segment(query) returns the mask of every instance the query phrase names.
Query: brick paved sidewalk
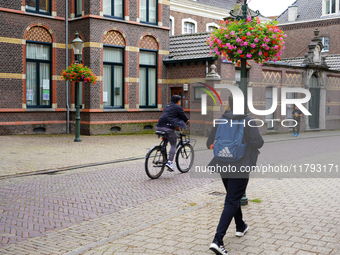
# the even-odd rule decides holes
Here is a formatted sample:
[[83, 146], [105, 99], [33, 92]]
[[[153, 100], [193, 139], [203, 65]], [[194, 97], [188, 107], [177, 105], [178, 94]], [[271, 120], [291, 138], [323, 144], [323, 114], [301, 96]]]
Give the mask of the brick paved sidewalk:
[[[114, 213], [55, 231], [17, 243], [0, 248], [0, 254], [13, 255], [24, 254], [35, 255], [39, 254], [94, 255], [162, 254], [177, 254], [181, 255], [192, 254], [212, 254], [208, 249], [216, 228], [223, 205], [224, 196], [216, 196], [216, 193], [225, 193], [221, 182], [217, 181], [200, 187], [148, 202]], [[248, 200], [260, 199], [260, 204], [250, 201], [248, 206], [243, 207], [244, 220], [251, 226], [249, 232], [242, 238], [234, 237], [235, 226], [233, 221], [225, 238], [225, 245], [230, 255], [277, 254], [290, 255], [317, 254], [340, 255], [340, 231], [339, 210], [340, 197], [338, 193], [339, 179], [251, 179], [247, 191]]]
[[[62, 169], [75, 166], [82, 166], [92, 164], [110, 162], [122, 159], [144, 157], [149, 149], [160, 142], [155, 134], [134, 135], [81, 136], [82, 142], [78, 143], [73, 142], [74, 134], [69, 135], [28, 135], [0, 136], [0, 176], [8, 176], [50, 170]], [[289, 134], [273, 134], [264, 136], [265, 142], [272, 142], [293, 139], [300, 139], [327, 136], [331, 136], [340, 135], [340, 131], [324, 131], [320, 132], [312, 132], [302, 133], [299, 138], [293, 137]], [[206, 137], [193, 137], [197, 139], [196, 149], [205, 149]]]
[[[250, 182], [247, 195], [250, 200], [261, 199], [260, 203], [250, 202], [250, 205], [243, 207], [244, 220], [249, 224], [250, 229], [244, 237], [239, 238], [235, 236], [235, 225], [233, 221], [224, 240], [230, 255], [239, 254], [239, 255], [262, 254], [272, 255], [279, 254], [317, 254], [340, 255], [340, 233], [339, 206], [340, 198], [336, 187], [340, 184], [337, 179], [273, 179], [261, 180], [257, 179]], [[79, 249], [66, 254], [73, 255], [79, 254], [92, 255], [158, 254], [176, 254], [180, 255], [193, 254], [198, 255], [213, 254], [208, 248], [212, 240], [223, 207], [224, 197], [211, 199], [210, 203], [206, 195], [204, 206], [196, 205], [191, 210], [183, 211], [148, 227], [128, 233], [124, 237], [120, 237], [103, 240], [109, 242], [96, 248], [86, 247], [89, 251], [83, 253], [84, 249]], [[220, 183], [205, 185], [212, 190], [214, 185], [217, 190], [224, 191]]]

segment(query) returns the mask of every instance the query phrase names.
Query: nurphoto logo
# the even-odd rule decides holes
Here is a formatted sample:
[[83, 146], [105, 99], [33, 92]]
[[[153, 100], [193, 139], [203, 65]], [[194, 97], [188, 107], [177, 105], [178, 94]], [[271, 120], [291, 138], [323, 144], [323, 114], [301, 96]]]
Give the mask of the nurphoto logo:
[[[308, 102], [311, 98], [311, 94], [309, 90], [302, 88], [281, 88], [281, 113], [284, 117], [286, 114], [287, 105], [293, 104], [299, 108], [302, 112], [304, 114], [308, 116], [313, 115], [302, 105]], [[241, 89], [233, 85], [223, 84], [216, 84], [214, 88], [222, 89], [228, 89], [233, 96], [233, 113], [236, 115], [240, 115], [244, 114], [244, 95]], [[278, 88], [272, 87], [272, 105], [270, 109], [264, 110], [258, 110], [254, 108], [253, 101], [253, 88], [248, 86], [247, 90], [248, 96], [247, 100], [249, 111], [255, 115], [267, 116], [275, 112], [277, 108], [278, 102]], [[201, 115], [207, 115], [207, 95], [208, 93], [212, 97], [216, 106], [216, 101], [211, 93], [205, 89], [203, 89], [207, 94], [202, 94], [201, 97]], [[285, 127], [294, 127], [298, 124], [296, 120], [289, 119], [285, 119], [281, 121], [281, 125]], [[301, 93], [306, 96], [303, 98], [287, 98], [287, 93]], [[214, 124], [227, 124], [229, 120], [221, 119], [214, 119]], [[205, 84], [201, 83], [212, 90], [217, 96], [222, 106], [222, 103], [220, 97], [215, 89]], [[280, 119], [266, 119], [265, 121], [269, 122], [280, 121]], [[264, 121], [260, 119], [254, 119], [262, 123], [260, 127], [264, 125]], [[231, 119], [230, 125], [236, 124]], [[239, 124], [243, 124], [245, 127], [245, 121], [242, 123], [236, 123]], [[289, 124], [294, 121], [293, 125]], [[251, 126], [250, 122], [248, 125]], [[284, 124], [287, 122], [288, 124]]]

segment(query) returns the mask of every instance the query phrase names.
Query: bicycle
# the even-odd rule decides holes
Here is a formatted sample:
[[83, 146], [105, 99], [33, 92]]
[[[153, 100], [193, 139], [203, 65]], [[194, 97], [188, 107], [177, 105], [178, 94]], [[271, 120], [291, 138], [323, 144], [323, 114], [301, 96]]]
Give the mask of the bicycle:
[[[158, 135], [158, 138], [163, 138], [160, 144], [150, 149], [146, 156], [145, 165], [146, 173], [150, 179], [155, 179], [159, 178], [162, 174], [164, 170], [166, 164], [168, 160], [167, 148], [168, 140], [166, 132], [162, 131], [156, 131], [156, 135]], [[193, 147], [190, 143], [190, 140], [195, 140], [190, 138], [188, 135], [178, 132], [177, 136], [179, 140], [176, 146], [175, 162], [178, 169], [181, 173], [185, 173], [189, 171], [193, 164], [194, 156], [194, 151]]]

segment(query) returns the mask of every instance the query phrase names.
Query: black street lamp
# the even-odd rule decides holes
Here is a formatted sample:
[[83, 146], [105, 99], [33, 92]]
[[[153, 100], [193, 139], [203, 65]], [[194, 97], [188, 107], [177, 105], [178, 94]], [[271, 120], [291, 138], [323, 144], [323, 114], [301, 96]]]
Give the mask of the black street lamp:
[[[77, 82], [75, 83], [76, 101], [76, 114], [75, 121], [76, 119], [75, 137], [74, 142], [79, 142], [83, 141], [80, 138], [80, 109], [79, 86], [79, 82]], [[76, 38], [73, 40], [71, 44], [74, 52], [75, 60], [79, 63], [83, 62], [82, 61], [82, 51], [84, 46], [84, 42], [79, 38], [79, 34], [77, 31], [75, 34]]]
[[[248, 99], [247, 92], [247, 69], [246, 71], [247, 59], [245, 58], [241, 58], [241, 77], [240, 88], [242, 91], [244, 95], [245, 100], [244, 101], [244, 112], [246, 115], [248, 111], [248, 107], [247, 103]], [[248, 14], [248, 7], [247, 0], [243, 0], [242, 11], [242, 15], [235, 15], [234, 10], [230, 10], [230, 15], [238, 20], [238, 21], [242, 19], [246, 21]], [[245, 194], [244, 194], [241, 200], [241, 205], [247, 205], [248, 203], [248, 199]], [[256, 17], [260, 15], [260, 11], [255, 11], [256, 15], [255, 16], [251, 16], [252, 18]]]

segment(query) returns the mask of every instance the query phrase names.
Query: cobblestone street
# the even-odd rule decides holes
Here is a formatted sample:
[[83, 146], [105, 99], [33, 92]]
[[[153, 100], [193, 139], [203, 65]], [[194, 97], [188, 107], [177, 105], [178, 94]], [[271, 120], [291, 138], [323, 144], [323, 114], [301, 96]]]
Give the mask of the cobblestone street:
[[[144, 168], [144, 159], [131, 161], [28, 176], [19, 176], [15, 178], [1, 178], [0, 183], [0, 254], [70, 254], [102, 255], [115, 254], [212, 254], [208, 249], [216, 228], [223, 205], [225, 190], [219, 178], [195, 178], [193, 173], [181, 174], [176, 170], [174, 174], [166, 170], [158, 180], [151, 180], [146, 176]], [[340, 198], [339, 194], [340, 178], [281, 178], [273, 176], [273, 178], [252, 178], [247, 189], [248, 205], [244, 207], [244, 217], [250, 228], [249, 232], [242, 238], [235, 237], [235, 226], [233, 222], [225, 238], [225, 245], [230, 254], [340, 254]], [[273, 135], [264, 137], [267, 142], [262, 149], [258, 164], [301, 164], [306, 163], [339, 164], [339, 133], [320, 133], [319, 137], [303, 137], [299, 140]], [[212, 157], [211, 152], [204, 150], [196, 150], [196, 162], [205, 166]]]

